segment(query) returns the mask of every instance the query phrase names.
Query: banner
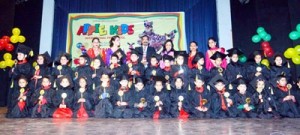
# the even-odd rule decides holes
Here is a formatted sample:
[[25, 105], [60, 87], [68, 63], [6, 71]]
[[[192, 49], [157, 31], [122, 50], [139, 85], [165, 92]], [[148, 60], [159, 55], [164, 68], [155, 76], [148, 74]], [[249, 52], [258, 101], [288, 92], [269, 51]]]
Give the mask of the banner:
[[[160, 50], [164, 42], [168, 39], [172, 39], [174, 44], [174, 50], [186, 50], [185, 30], [184, 19], [184, 12], [156, 12], [152, 13], [69, 13], [68, 23], [67, 42], [66, 48], [67, 52], [72, 55], [73, 60], [77, 58], [84, 53], [93, 46], [91, 45], [93, 37], [98, 37], [100, 40], [100, 48], [109, 48], [109, 42], [111, 37], [116, 35], [120, 36], [120, 40], [121, 44], [120, 48], [126, 53], [130, 44], [134, 47], [140, 46], [140, 37], [147, 34], [150, 38], [150, 46], [153, 46], [156, 50]], [[72, 61], [72, 67], [74, 64]]]

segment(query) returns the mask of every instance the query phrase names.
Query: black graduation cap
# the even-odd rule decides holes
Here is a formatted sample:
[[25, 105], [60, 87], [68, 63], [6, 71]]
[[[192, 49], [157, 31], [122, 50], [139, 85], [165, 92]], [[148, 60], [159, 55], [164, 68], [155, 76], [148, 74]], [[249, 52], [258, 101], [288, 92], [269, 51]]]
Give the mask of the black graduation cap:
[[152, 55], [151, 58], [156, 58], [158, 62], [159, 61], [162, 59], [161, 55], [155, 53], [155, 54]]
[[200, 74], [196, 74], [193, 79], [196, 81], [196, 80], [200, 80], [204, 82], [206, 82], [207, 77], [203, 76], [205, 75]]
[[138, 49], [134, 48], [136, 49], [129, 49], [131, 50], [131, 54], [135, 54], [139, 56], [142, 55], [142, 51], [141, 53]]
[[47, 50], [45, 53], [41, 54], [41, 55], [44, 59], [45, 66], [46, 65], [51, 65], [52, 61], [51, 57], [48, 52]]
[[[266, 79], [262, 76], [258, 76], [254, 78], [249, 84], [255, 89], [256, 89], [257, 83], [259, 81], [264, 81], [266, 83]], [[267, 84], [265, 84], [265, 85], [266, 85]]]
[[79, 56], [83, 58], [87, 61], [86, 64], [90, 65], [91, 61], [88, 55], [84, 54]]
[[219, 82], [224, 82], [222, 83], [226, 86], [228, 83], [228, 81], [222, 76], [218, 74], [212, 78], [209, 82], [208, 84], [215, 89], [216, 89], [215, 86], [216, 83]]
[[226, 55], [218, 51], [217, 51], [209, 58], [215, 60], [218, 58], [221, 58], [223, 60], [226, 56]]
[[240, 49], [236, 48], [232, 48], [226, 51], [229, 53], [227, 54], [230, 58], [233, 54], [237, 54], [239, 56], [243, 54], [243, 53]]
[[194, 64], [196, 64], [201, 58], [205, 58], [203, 53], [202, 52], [198, 52], [195, 56], [192, 62]]
[[28, 56], [29, 58], [31, 56], [32, 57], [30, 54], [32, 50], [31, 48], [23, 44], [19, 44], [17, 47], [16, 52], [18, 53], [22, 53]]
[[264, 55], [264, 54], [263, 50], [256, 50], [254, 51], [249, 55], [249, 59], [254, 60], [254, 57], [257, 55], [261, 55], [263, 59]]
[[231, 83], [234, 84], [238, 86], [239, 85], [243, 84], [247, 85], [246, 81], [244, 81], [246, 80], [242, 78], [238, 78]]
[[163, 56], [163, 60], [167, 60], [171, 61], [175, 59], [171, 56], [166, 54]]
[[281, 74], [276, 76], [276, 81], [280, 80], [282, 78], [286, 78], [286, 77], [285, 73], [283, 73]]
[[161, 76], [154, 76], [153, 79], [155, 82], [160, 81], [163, 83], [167, 82], [166, 81], [165, 77]]
[[139, 77], [138, 77], [136, 78], [135, 79], [135, 84], [140, 83], [141, 83], [145, 84], [145, 80], [143, 78]]
[[188, 53], [187, 55], [186, 51], [175, 51], [175, 55], [176, 59], [178, 56], [182, 56], [186, 58], [187, 56], [188, 58]]

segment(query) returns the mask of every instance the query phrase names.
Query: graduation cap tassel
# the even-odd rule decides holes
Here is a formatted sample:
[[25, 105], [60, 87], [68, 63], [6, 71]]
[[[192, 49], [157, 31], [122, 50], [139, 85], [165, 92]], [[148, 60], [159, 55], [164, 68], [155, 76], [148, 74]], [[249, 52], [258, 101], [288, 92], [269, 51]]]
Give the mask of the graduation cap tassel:
[[291, 68], [288, 60], [287, 62], [287, 67], [290, 68]]
[[273, 89], [270, 87], [269, 88], [271, 91], [271, 95], [274, 95]]
[[12, 80], [10, 88], [13, 88], [14, 82], [13, 80]]
[[229, 89], [232, 90], [233, 88], [232, 84], [230, 83], [229, 85]]
[[170, 84], [167, 84], [167, 90], [171, 90]]
[[190, 83], [188, 86], [188, 89], [190, 92], [191, 88]]
[[58, 87], [56, 85], [56, 80], [54, 80], [53, 88], [54, 88]]
[[91, 89], [95, 90], [95, 84], [94, 82], [92, 87], [94, 87]]

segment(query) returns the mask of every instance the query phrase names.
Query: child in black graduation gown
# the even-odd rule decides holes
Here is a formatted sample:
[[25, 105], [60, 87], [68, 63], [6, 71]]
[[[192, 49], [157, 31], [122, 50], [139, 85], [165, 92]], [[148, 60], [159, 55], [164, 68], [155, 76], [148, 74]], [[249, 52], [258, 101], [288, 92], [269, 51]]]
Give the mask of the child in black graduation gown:
[[144, 71], [145, 69], [143, 64], [139, 62], [139, 55], [141, 55], [141, 53], [137, 50], [136, 49], [132, 49], [131, 51], [130, 58], [130, 62], [128, 62], [126, 69], [128, 74], [131, 80], [132, 79], [134, 84], [135, 80], [135, 78], [140, 77], [144, 77]]
[[294, 87], [294, 89], [295, 90], [291, 91], [291, 94], [292, 92], [295, 97], [298, 110], [299, 112], [300, 110], [299, 111], [300, 107], [300, 77], [298, 77], [296, 81], [296, 83]]
[[193, 66], [190, 77], [193, 78], [197, 77], [196, 76], [196, 75], [200, 75], [200, 76], [204, 77], [205, 80], [203, 81], [208, 82], [208, 78], [209, 79], [211, 78], [210, 73], [205, 67], [205, 60], [204, 55], [200, 52], [198, 52], [195, 56], [192, 62]]
[[216, 51], [210, 58], [210, 59], [214, 60], [215, 64], [215, 66], [214, 67], [210, 69], [211, 77], [213, 77], [219, 74], [222, 75], [226, 74], [225, 73], [225, 69], [221, 66], [222, 62], [226, 57], [226, 55], [220, 52]]
[[[12, 104], [12, 110], [9, 110], [6, 116], [6, 117], [11, 118], [23, 118], [28, 116], [29, 112], [28, 106], [30, 97], [29, 95], [31, 95], [32, 91], [33, 90], [30, 90], [27, 84], [28, 84], [27, 78], [23, 76], [20, 76], [18, 80], [18, 87], [15, 87], [13, 92], [12, 99], [10, 99]], [[8, 109], [10, 109], [9, 107]]]
[[73, 115], [72, 106], [73, 108], [74, 93], [72, 87], [73, 89], [73, 85], [70, 77], [66, 75], [59, 78], [58, 81], [59, 84], [58, 89], [55, 93], [55, 95], [53, 98], [54, 109], [53, 118], [71, 118]]
[[249, 61], [251, 62], [247, 63], [246, 68], [246, 74], [245, 78], [250, 82], [254, 78], [259, 76], [263, 76], [266, 80], [269, 80], [270, 78], [270, 72], [269, 70], [265, 65], [261, 64], [261, 62], [263, 58], [262, 52], [260, 51], [254, 51], [249, 57]]
[[36, 89], [41, 87], [42, 77], [45, 76], [51, 75], [51, 66], [50, 68], [52, 61], [50, 55], [49, 56], [48, 52], [44, 52], [46, 53], [40, 54], [37, 56], [37, 61], [36, 59], [37, 65], [36, 64], [35, 69], [33, 75], [34, 75], [31, 79], [31, 85], [32, 89], [36, 90]]
[[87, 56], [89, 55], [81, 55], [79, 58], [79, 65], [75, 68], [74, 72], [75, 72], [74, 76], [75, 74], [75, 79], [73, 80], [75, 80], [83, 76], [86, 77], [88, 77], [88, 79], [91, 79], [91, 77], [93, 73], [92, 67], [90, 65], [91, 62], [89, 57]]
[[158, 76], [162, 76], [163, 74], [163, 72], [159, 65], [159, 61], [161, 60], [161, 55], [155, 54], [153, 54], [150, 59], [150, 66], [146, 68], [145, 73], [145, 79], [149, 82], [147, 83], [151, 83], [153, 81], [153, 77]]
[[149, 108], [149, 98], [150, 94], [149, 87], [147, 84], [145, 87], [144, 82], [141, 78], [137, 78], [133, 88], [133, 117], [136, 118], [148, 118], [152, 115]]
[[231, 83], [237, 79], [238, 78], [245, 77], [245, 70], [243, 64], [239, 62], [239, 55], [240, 57], [243, 53], [240, 49], [236, 48], [232, 48], [226, 51], [229, 53], [227, 54], [230, 59], [230, 64], [229, 62], [226, 68], [224, 76], [225, 76], [226, 80], [230, 83]]
[[113, 107], [112, 103], [113, 99], [113, 96], [115, 92], [116, 88], [115, 86], [111, 85], [110, 80], [110, 76], [112, 75], [108, 72], [104, 72], [101, 77], [101, 83], [95, 90], [93, 94], [93, 97], [95, 105], [95, 109], [94, 113], [95, 117], [100, 118], [105, 118], [112, 117]]
[[105, 66], [105, 65], [101, 57], [100, 58], [100, 54], [99, 56], [95, 57], [91, 64], [92, 68], [93, 68], [92, 81], [93, 81], [92, 85], [92, 89], [95, 90], [95, 88], [99, 86], [100, 84], [100, 79], [102, 75], [104, 70], [106, 70], [104, 66]]
[[14, 88], [17, 87], [18, 87], [18, 78], [22, 75], [26, 77], [28, 79], [30, 79], [32, 76], [33, 69], [31, 64], [28, 62], [28, 58], [29, 58], [34, 55], [33, 54], [32, 49], [22, 44], [19, 44], [16, 50], [17, 56], [17, 63], [15, 63], [15, 66], [11, 69], [10, 74], [10, 78], [12, 79], [11, 86], [8, 92], [7, 103], [8, 111], [12, 110], [12, 106], [11, 101], [13, 93]]
[[88, 89], [91, 84], [91, 80], [87, 80], [89, 79], [81, 75], [81, 77], [77, 79], [79, 80], [77, 82], [79, 87], [76, 89], [75, 90], [74, 102], [73, 106], [74, 112], [73, 117], [80, 118], [85, 118], [92, 117], [93, 115], [92, 108], [93, 110], [93, 102], [92, 93]]
[[183, 80], [185, 84], [188, 84], [189, 82], [190, 74], [190, 70], [186, 63], [185, 65], [185, 60], [187, 56], [186, 52], [184, 51], [178, 51], [175, 53], [176, 57], [176, 64], [172, 66], [171, 72], [172, 78], [176, 78], [176, 77], [180, 76], [184, 78], [184, 80]]
[[276, 81], [276, 77], [282, 74], [285, 74], [285, 78], [286, 77], [288, 81], [291, 81], [291, 77], [292, 77], [290, 68], [288, 62], [287, 64], [287, 60], [280, 54], [276, 54], [273, 58], [273, 61], [270, 67], [270, 77], [274, 79], [271, 81]]
[[244, 79], [243, 78], [239, 78], [232, 82], [237, 85], [236, 89], [237, 93], [234, 94], [233, 99], [234, 103], [237, 108], [237, 117], [246, 118], [254, 118], [256, 117], [256, 113], [254, 111], [254, 107], [252, 99], [251, 101], [251, 96], [252, 96], [247, 90], [247, 85]]
[[163, 57], [163, 61], [164, 67], [162, 70], [163, 70], [163, 75], [167, 81], [172, 82], [172, 77], [173, 79], [171, 72], [171, 68], [173, 61], [173, 57], [168, 55], [164, 55]]
[[[126, 67], [120, 64], [119, 56], [118, 55], [114, 53], [114, 54], [111, 55], [110, 63], [109, 68], [109, 69], [112, 74], [112, 79], [117, 82], [118, 82], [121, 77], [125, 74], [126, 74]], [[118, 85], [117, 83], [116, 85]]]
[[278, 112], [279, 112], [281, 116], [286, 117], [294, 118], [295, 117], [299, 117], [299, 113], [295, 101], [296, 103], [296, 99], [292, 92], [291, 94], [292, 88], [291, 90], [292, 86], [291, 84], [287, 84], [287, 78], [283, 75], [278, 75], [276, 83], [277, 85], [274, 90], [274, 96], [275, 98], [278, 102]]
[[[113, 117], [116, 118], [132, 118], [133, 116], [133, 109], [132, 111], [133, 105], [133, 98], [132, 89], [128, 87], [129, 82], [126, 77], [122, 77], [122, 78], [120, 81], [120, 88], [114, 93], [113, 98], [114, 99], [113, 102], [114, 107], [113, 112]], [[136, 80], [138, 79], [137, 77]]]
[[171, 105], [170, 112], [172, 117], [175, 118], [187, 118], [189, 117], [189, 113], [188, 112], [190, 109], [190, 105], [188, 96], [187, 91], [184, 87], [183, 77], [176, 77], [174, 80], [175, 87], [173, 88], [172, 89], [170, 95]]
[[214, 88], [216, 92], [212, 94], [211, 100], [212, 98], [211, 107], [212, 111], [211, 116], [213, 118], [223, 118], [234, 117], [236, 116], [236, 112], [235, 107], [233, 103], [234, 103], [232, 99], [233, 99], [229, 92], [226, 92], [226, 90], [225, 86], [228, 84], [224, 77], [218, 74], [210, 80], [209, 85]]
[[149, 95], [151, 95], [149, 98], [149, 104], [151, 115], [152, 118], [155, 119], [169, 118], [171, 117], [170, 112], [171, 101], [170, 100], [169, 94], [164, 87], [163, 83], [166, 81], [164, 77], [155, 77], [154, 80], [155, 80], [154, 87], [154, 92]]
[[32, 107], [33, 105], [31, 116], [33, 118], [49, 118], [52, 114], [53, 106], [54, 108], [52, 99], [53, 97], [55, 92], [54, 89], [51, 88], [51, 78], [48, 76], [44, 76], [42, 80], [42, 87], [36, 90], [35, 91], [31, 99]]
[[277, 108], [276, 102], [270, 92], [268, 92], [269, 90], [267, 87], [268, 85], [266, 81], [263, 76], [257, 76], [259, 77], [255, 77], [250, 83], [250, 85], [254, 88], [255, 92], [253, 94], [251, 98], [251, 100], [254, 106], [254, 111], [257, 115], [258, 118], [267, 118], [278, 117]]
[[57, 59], [56, 62], [56, 64], [59, 64], [54, 68], [52, 70], [52, 74], [55, 79], [54, 84], [53, 84], [55, 88], [56, 88], [58, 84], [56, 84], [56, 79], [57, 79], [65, 75], [67, 75], [73, 79], [74, 77], [74, 71], [72, 69], [69, 65], [69, 64], [72, 60], [71, 56], [69, 55], [71, 54], [65, 53], [61, 53]]
[[200, 75], [196, 75], [194, 83], [195, 85], [194, 89], [193, 89], [189, 95], [189, 96], [191, 107], [190, 106], [191, 117], [202, 118], [210, 118], [210, 113], [211, 97], [211, 93], [207, 88], [205, 84], [205, 79], [204, 77]]

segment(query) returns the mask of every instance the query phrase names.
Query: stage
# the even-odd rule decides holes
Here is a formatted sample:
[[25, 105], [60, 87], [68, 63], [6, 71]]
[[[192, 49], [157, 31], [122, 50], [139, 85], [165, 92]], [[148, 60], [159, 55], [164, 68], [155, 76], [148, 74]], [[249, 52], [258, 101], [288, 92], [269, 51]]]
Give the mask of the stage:
[[267, 120], [263, 119], [195, 119], [184, 120], [172, 119], [155, 120], [149, 119], [98, 119], [92, 118], [84, 120], [82, 119], [32, 119], [28, 118], [24, 119], [8, 119], [4, 117], [6, 110], [5, 108], [0, 108], [0, 135], [37, 134], [43, 135], [44, 134], [68, 134], [72, 135], [97, 134], [122, 135], [127, 135], [132, 134], [137, 135], [144, 134], [159, 134], [163, 135], [168, 134], [182, 134], [186, 135], [188, 134], [195, 135], [199, 134], [204, 135], [211, 135], [215, 134], [219, 135], [238, 134], [243, 134], [252, 135], [256, 134], [263, 135], [297, 135], [300, 131], [300, 119], [271, 119]]

